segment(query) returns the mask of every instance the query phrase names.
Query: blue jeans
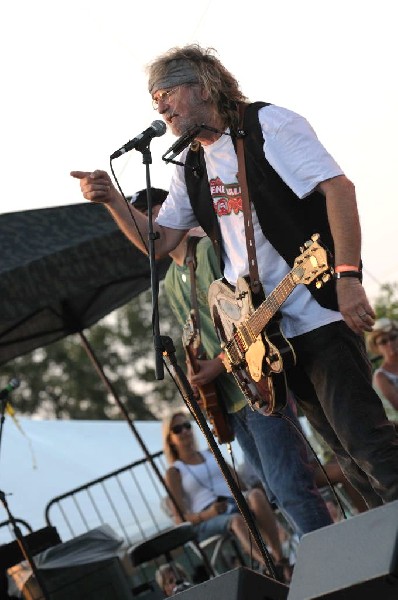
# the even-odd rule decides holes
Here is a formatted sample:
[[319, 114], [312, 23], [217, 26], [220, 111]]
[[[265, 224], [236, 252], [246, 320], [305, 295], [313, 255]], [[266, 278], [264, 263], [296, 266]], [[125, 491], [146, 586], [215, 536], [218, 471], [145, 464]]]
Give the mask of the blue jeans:
[[[293, 425], [283, 418], [275, 416], [265, 416], [257, 411], [253, 411], [248, 405], [238, 412], [230, 414], [231, 421], [237, 440], [241, 447], [247, 461], [253, 468], [263, 484], [270, 502], [276, 504], [282, 513], [300, 537], [304, 534], [332, 523], [331, 517], [314, 481], [313, 471], [309, 464], [306, 444], [295, 429]], [[300, 427], [299, 423], [289, 405], [282, 411]]]
[[296, 352], [297, 366], [287, 371], [288, 386], [293, 390], [297, 401], [311, 424], [322, 436], [335, 453], [344, 473], [353, 486], [361, 493], [370, 508], [398, 499], [398, 437], [393, 424], [388, 421], [382, 404], [371, 383], [371, 366], [368, 359], [363, 338], [356, 334], [341, 320], [290, 340]]

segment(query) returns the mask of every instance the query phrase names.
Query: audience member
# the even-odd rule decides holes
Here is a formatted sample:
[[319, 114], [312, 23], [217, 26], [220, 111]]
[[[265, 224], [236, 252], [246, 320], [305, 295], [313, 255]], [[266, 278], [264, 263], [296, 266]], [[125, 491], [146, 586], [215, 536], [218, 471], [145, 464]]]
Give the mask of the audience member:
[[[165, 475], [166, 482], [184, 518], [194, 524], [199, 541], [230, 531], [236, 536], [244, 552], [251, 556], [264, 568], [264, 559], [256, 544], [251, 542], [247, 525], [241, 515], [211, 450], [199, 451], [192, 429], [192, 424], [184, 412], [175, 412], [163, 422], [163, 445], [166, 458], [170, 466]], [[260, 490], [254, 489], [247, 496], [247, 502], [254, 515], [261, 534], [276, 565], [285, 563], [274, 514], [265, 496]], [[174, 519], [177, 524], [182, 520], [176, 508], [172, 506]], [[285, 581], [290, 578], [290, 568], [285, 568], [284, 573]]]
[[[148, 67], [148, 88], [153, 105], [175, 136], [193, 140], [191, 146], [182, 151], [172, 176], [168, 195], [153, 229], [157, 259], [165, 256], [177, 247], [188, 230], [200, 224], [212, 240], [222, 260], [223, 275], [232, 286], [250, 272], [247, 245], [256, 252], [259, 273], [255, 277], [267, 295], [284, 281], [293, 267], [300, 246], [317, 231], [333, 255], [335, 278], [324, 287], [300, 285], [281, 305], [281, 329], [294, 350], [296, 365], [286, 371], [289, 386], [294, 392], [303, 412], [333, 450], [346, 476], [371, 508], [398, 499], [398, 449], [396, 432], [389, 422], [371, 382], [371, 368], [366, 355], [363, 334], [372, 330], [376, 317], [361, 283], [361, 232], [354, 185], [322, 144], [307, 120], [292, 111], [265, 102], [249, 103], [237, 80], [214, 54], [214, 49], [194, 45], [173, 48], [154, 59]], [[129, 208], [105, 171], [72, 171], [71, 175], [79, 179], [82, 193], [87, 200], [104, 203], [122, 230], [138, 248], [143, 249], [148, 235], [147, 220], [136, 210]], [[245, 171], [252, 209], [254, 235], [245, 236], [245, 218], [242, 201], [243, 170], [239, 167], [235, 146], [242, 138], [245, 146]]]
[[381, 358], [381, 362], [378, 368], [374, 371], [373, 378], [373, 384], [383, 403], [388, 418], [392, 421], [398, 424], [398, 322], [388, 318], [380, 318], [376, 322], [371, 333], [368, 336], [367, 340], [370, 353]]
[[166, 597], [170, 597], [183, 590], [192, 586], [189, 580], [189, 578], [183, 567], [178, 563], [165, 563], [158, 568], [155, 574], [156, 581]]

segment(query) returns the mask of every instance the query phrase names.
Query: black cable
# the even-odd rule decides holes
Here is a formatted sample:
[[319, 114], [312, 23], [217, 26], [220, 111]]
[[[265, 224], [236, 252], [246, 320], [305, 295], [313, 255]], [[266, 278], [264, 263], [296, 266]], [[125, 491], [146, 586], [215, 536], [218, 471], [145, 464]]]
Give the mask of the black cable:
[[137, 231], [141, 241], [145, 249], [147, 254], [149, 254], [147, 243], [142, 234], [139, 228], [133, 212], [132, 207], [130, 203], [124, 193], [119, 183], [113, 168], [112, 161], [111, 159], [110, 164], [110, 168], [117, 187], [127, 207], [132, 221]]
[[310, 450], [318, 466], [319, 466], [325, 477], [329, 487], [340, 509], [344, 519], [347, 519], [347, 515], [331, 481], [330, 480], [315, 450], [308, 439], [304, 434], [301, 428], [290, 417], [279, 412], [268, 415], [272, 418], [281, 418], [287, 421], [292, 426], [302, 439]]

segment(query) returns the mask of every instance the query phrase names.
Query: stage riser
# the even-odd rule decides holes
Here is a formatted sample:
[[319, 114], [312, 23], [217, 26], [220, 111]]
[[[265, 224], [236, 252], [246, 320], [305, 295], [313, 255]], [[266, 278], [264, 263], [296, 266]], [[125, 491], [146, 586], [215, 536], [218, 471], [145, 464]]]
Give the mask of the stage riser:
[[287, 600], [288, 587], [270, 578], [264, 576], [245, 567], [240, 567], [179, 593], [174, 596], [177, 600]]
[[336, 524], [329, 526], [303, 536], [298, 548], [297, 559], [287, 600], [373, 600], [398, 600], [398, 500], [378, 508], [366, 512]]

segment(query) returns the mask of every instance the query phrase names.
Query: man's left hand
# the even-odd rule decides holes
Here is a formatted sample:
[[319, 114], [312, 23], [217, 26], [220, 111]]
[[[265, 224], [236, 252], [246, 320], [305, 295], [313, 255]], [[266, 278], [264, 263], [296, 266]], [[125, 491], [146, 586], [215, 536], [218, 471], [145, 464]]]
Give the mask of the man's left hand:
[[357, 334], [361, 334], [366, 331], [370, 333], [375, 322], [376, 315], [367, 298], [364, 288], [358, 279], [352, 278], [343, 278], [336, 281], [339, 309], [348, 326]]

